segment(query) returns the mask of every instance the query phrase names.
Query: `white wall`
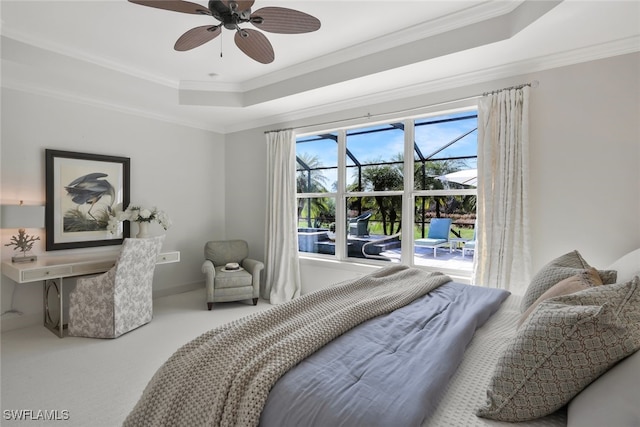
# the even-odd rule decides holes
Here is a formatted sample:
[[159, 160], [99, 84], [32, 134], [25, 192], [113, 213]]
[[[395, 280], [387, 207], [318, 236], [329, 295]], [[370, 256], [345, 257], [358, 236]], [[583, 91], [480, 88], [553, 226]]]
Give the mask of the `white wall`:
[[[473, 96], [488, 91], [535, 80], [540, 84], [532, 90], [530, 109], [531, 192], [530, 197], [532, 246], [531, 254], [534, 271], [556, 256], [577, 248], [593, 266], [604, 267], [621, 255], [640, 246], [640, 178], [638, 165], [640, 161], [640, 54], [635, 53], [503, 79], [371, 106], [361, 109], [339, 112], [301, 121], [280, 123], [267, 127], [227, 135], [227, 165], [242, 165], [242, 173], [234, 168], [227, 168], [228, 193], [241, 189], [235, 196], [228, 195], [226, 206], [227, 230], [240, 234], [249, 229], [254, 233], [253, 244], [264, 247], [264, 227], [258, 213], [264, 211], [265, 193], [263, 186], [265, 146], [263, 131], [280, 128], [304, 126], [336, 120], [432, 105]], [[312, 290], [366, 272], [359, 266], [338, 268], [332, 264], [305, 261], [302, 265], [303, 289]], [[244, 184], [237, 184], [240, 175], [246, 177]]]
[[226, 161], [225, 177], [227, 188], [225, 200], [225, 218], [232, 219], [226, 222], [226, 234], [228, 239], [243, 239], [248, 242], [250, 250], [250, 257], [263, 261], [265, 245], [264, 241], [265, 229], [266, 201], [265, 194], [266, 186], [265, 182], [266, 170], [266, 144], [264, 134], [260, 129], [244, 132], [225, 136], [226, 146]]
[[[204, 278], [200, 269], [203, 258], [203, 247], [207, 240], [224, 238], [225, 156], [224, 136], [208, 131], [190, 128], [105, 109], [3, 88], [2, 92], [1, 203], [14, 203], [21, 199], [31, 202], [45, 203], [45, 181], [44, 152], [45, 148], [127, 157], [131, 158], [131, 202], [145, 206], [157, 206], [167, 212], [173, 221], [173, 226], [166, 232], [157, 224], [152, 224], [152, 234], [166, 234], [163, 251], [176, 250], [181, 252], [181, 263], [158, 266], [154, 279], [154, 294], [161, 295], [204, 285]], [[20, 319], [2, 318], [3, 324], [22, 324], [42, 321], [42, 296], [41, 283], [18, 285], [15, 290], [13, 307], [25, 313]], [[14, 282], [2, 275], [2, 312], [10, 308]], [[69, 253], [113, 251], [113, 247], [51, 252], [55, 254]], [[44, 230], [40, 230], [42, 245], [33, 248], [35, 253], [44, 253]], [[2, 246], [2, 259], [6, 260], [13, 253], [12, 249]], [[132, 225], [132, 234], [137, 233], [137, 225]], [[1, 242], [6, 243], [10, 237], [4, 235]]]
[[531, 97], [531, 202], [534, 265], [538, 267], [552, 257], [578, 248], [588, 262], [597, 267], [604, 267], [621, 255], [640, 246], [640, 54], [635, 53], [539, 73], [535, 76], [541, 83]]
[[[275, 124], [262, 128], [222, 135], [95, 107], [8, 89], [2, 89], [1, 199], [3, 203], [22, 199], [44, 203], [44, 149], [48, 148], [131, 157], [132, 163], [131, 201], [145, 205], [156, 205], [171, 214], [174, 225], [167, 233], [164, 250], [180, 250], [182, 262], [158, 267], [153, 290], [159, 295], [202, 285], [203, 279], [200, 269], [204, 242], [211, 239], [242, 238], [249, 242], [252, 257], [264, 260], [264, 240], [266, 152], [264, 130], [305, 125], [437, 104], [528, 81], [538, 80], [541, 84], [531, 92], [531, 165], [532, 261], [535, 270], [560, 253], [576, 248], [596, 267], [603, 267], [627, 251], [640, 246], [640, 178], [637, 166], [640, 160], [640, 54], [636, 53], [587, 63], [487, 82], [347, 111], [341, 111], [300, 121]], [[42, 314], [41, 287], [39, 283], [14, 287], [13, 282], [2, 276], [2, 311], [9, 308], [14, 294], [13, 307], [24, 312], [21, 322], [41, 323]], [[306, 262], [302, 264], [303, 291], [307, 292], [367, 272], [368, 267]], [[2, 259], [8, 259], [12, 249], [2, 246]], [[154, 233], [162, 233], [162, 229], [155, 225]]]

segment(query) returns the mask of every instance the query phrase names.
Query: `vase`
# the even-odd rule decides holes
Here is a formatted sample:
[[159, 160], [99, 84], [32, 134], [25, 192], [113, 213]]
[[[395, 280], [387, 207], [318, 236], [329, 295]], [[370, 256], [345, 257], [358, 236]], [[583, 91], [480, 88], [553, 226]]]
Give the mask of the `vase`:
[[135, 236], [138, 238], [146, 238], [150, 236], [149, 233], [149, 223], [147, 222], [138, 222], [139, 231], [137, 235]]

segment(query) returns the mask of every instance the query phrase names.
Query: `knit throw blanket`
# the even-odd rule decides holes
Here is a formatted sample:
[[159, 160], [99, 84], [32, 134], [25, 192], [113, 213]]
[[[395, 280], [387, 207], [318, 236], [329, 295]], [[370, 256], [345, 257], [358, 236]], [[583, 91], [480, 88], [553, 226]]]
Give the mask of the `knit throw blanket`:
[[392, 266], [354, 280], [312, 293], [209, 331], [177, 350], [154, 375], [137, 404], [124, 422], [124, 426], [257, 426], [270, 389], [285, 372], [335, 338], [366, 320], [388, 313], [409, 303], [450, 280], [448, 276], [403, 266]]

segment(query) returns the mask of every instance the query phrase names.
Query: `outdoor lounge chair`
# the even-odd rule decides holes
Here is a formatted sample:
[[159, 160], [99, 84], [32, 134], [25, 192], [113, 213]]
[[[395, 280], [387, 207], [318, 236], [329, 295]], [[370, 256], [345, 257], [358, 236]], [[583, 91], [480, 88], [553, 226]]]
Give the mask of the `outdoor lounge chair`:
[[476, 240], [466, 241], [462, 249], [462, 254], [463, 258], [465, 256], [467, 251], [475, 252]]
[[464, 245], [462, 249], [462, 256], [464, 257], [468, 251], [475, 252], [476, 241], [477, 227], [477, 221], [474, 227], [474, 232], [473, 239], [464, 243]]
[[437, 256], [437, 248], [450, 245], [449, 237], [452, 221], [450, 218], [435, 218], [431, 220], [427, 237], [418, 239], [415, 240], [415, 246], [425, 247], [433, 249], [434, 258]]
[[391, 259], [386, 256], [380, 255], [381, 252], [389, 249], [400, 248], [401, 244], [400, 240], [401, 232], [391, 235], [382, 237], [382, 238], [366, 242], [361, 249], [362, 255], [366, 258], [380, 259], [388, 261]]
[[366, 212], [357, 217], [353, 218], [349, 220], [349, 234], [354, 235], [359, 237], [364, 236], [369, 236], [368, 225], [369, 220], [372, 215], [372, 212]]

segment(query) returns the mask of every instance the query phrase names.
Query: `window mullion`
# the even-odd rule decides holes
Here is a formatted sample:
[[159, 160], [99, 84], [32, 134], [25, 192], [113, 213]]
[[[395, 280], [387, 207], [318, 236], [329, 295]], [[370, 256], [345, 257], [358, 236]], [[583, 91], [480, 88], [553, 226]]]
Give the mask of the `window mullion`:
[[403, 235], [401, 249], [401, 262], [410, 265], [414, 265], [413, 256], [413, 233], [414, 201], [412, 193], [414, 186], [414, 151], [415, 129], [413, 120], [404, 120], [404, 192], [402, 202], [402, 229]]
[[335, 243], [335, 255], [338, 260], [344, 260], [346, 257], [346, 238], [347, 234], [346, 203], [345, 195], [346, 189], [346, 130], [342, 129], [337, 132], [338, 136], [338, 157], [337, 161], [338, 167], [337, 179], [336, 218], [335, 230], [336, 236]]
[[477, 189], [448, 189], [446, 190], [416, 190], [412, 191], [414, 197], [423, 196], [448, 196], [452, 195], [456, 196], [465, 195], [477, 195]]
[[357, 192], [345, 192], [344, 194], [345, 198], [354, 197], [361, 197], [384, 196], [400, 196], [404, 194], [404, 192], [399, 190], [395, 190], [393, 191], [379, 191]]

